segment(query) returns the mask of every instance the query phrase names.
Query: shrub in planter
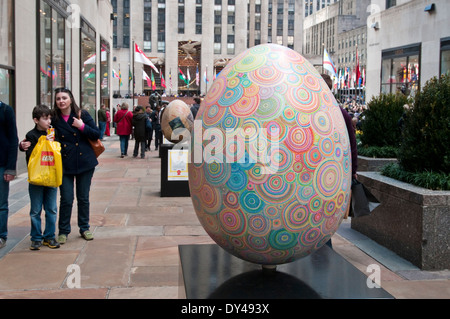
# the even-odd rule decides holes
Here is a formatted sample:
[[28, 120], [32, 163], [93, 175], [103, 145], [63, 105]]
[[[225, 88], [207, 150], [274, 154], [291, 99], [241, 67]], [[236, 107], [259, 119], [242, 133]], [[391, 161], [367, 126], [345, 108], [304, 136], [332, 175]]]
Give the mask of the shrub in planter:
[[402, 133], [402, 142], [400, 148], [398, 159], [402, 168], [410, 172], [432, 172], [450, 174], [450, 75], [445, 75], [439, 78], [434, 78], [428, 81], [422, 89], [417, 92], [413, 106], [407, 114], [407, 116]]
[[362, 156], [370, 157], [375, 158], [397, 158], [398, 149], [397, 147], [389, 146], [380, 146], [382, 147], [374, 146], [365, 146], [367, 147], [362, 147], [358, 148], [358, 154]]
[[401, 94], [380, 94], [379, 96], [372, 99], [367, 105], [367, 109], [364, 113], [364, 118], [362, 122], [362, 129], [361, 142], [363, 148], [376, 146], [380, 147], [389, 146], [398, 147], [401, 136], [401, 130], [398, 122], [404, 111], [404, 105], [410, 103], [407, 97]]

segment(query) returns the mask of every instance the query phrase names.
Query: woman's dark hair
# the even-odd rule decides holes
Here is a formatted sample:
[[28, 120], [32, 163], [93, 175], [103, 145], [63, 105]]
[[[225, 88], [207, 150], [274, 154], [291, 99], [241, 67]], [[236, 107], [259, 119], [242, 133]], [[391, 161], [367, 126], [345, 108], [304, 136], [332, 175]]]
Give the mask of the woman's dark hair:
[[56, 89], [55, 90], [55, 99], [54, 106], [53, 110], [57, 116], [58, 118], [61, 113], [61, 112], [57, 106], [56, 101], [56, 95], [59, 93], [67, 93], [69, 96], [71, 100], [71, 111], [76, 114], [78, 115], [80, 113], [81, 109], [76, 103], [72, 93], [69, 89], [65, 88], [58, 88]]

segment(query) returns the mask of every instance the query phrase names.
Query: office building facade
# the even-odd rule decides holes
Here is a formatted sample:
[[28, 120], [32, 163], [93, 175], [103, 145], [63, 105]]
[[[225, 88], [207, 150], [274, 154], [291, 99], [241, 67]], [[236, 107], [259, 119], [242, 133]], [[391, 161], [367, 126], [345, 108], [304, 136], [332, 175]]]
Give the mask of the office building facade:
[[[122, 86], [119, 80], [113, 82], [114, 94], [122, 96], [129, 94], [149, 94], [155, 90], [143, 78], [143, 71], [150, 78], [155, 78], [156, 91], [167, 94], [205, 94], [211, 85], [214, 78], [232, 58], [252, 46], [265, 43], [276, 43], [290, 47], [300, 52], [302, 47], [303, 19], [303, 2], [298, 0], [247, 0], [243, 1], [225, 0], [111, 0], [115, 14], [113, 42], [114, 50], [113, 67], [122, 77]], [[159, 73], [157, 73], [149, 66], [133, 62], [133, 44], [136, 44], [155, 65]], [[180, 71], [190, 80], [186, 82], [180, 79]]]

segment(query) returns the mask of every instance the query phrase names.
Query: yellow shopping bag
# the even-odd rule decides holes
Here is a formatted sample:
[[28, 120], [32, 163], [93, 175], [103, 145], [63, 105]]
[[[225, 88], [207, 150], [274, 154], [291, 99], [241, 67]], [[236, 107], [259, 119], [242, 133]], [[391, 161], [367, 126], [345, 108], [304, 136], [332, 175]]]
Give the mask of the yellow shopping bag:
[[38, 141], [29, 159], [28, 166], [28, 182], [35, 185], [51, 187], [59, 187], [62, 183], [62, 169], [61, 146], [59, 142], [47, 140], [46, 136], [41, 136]]

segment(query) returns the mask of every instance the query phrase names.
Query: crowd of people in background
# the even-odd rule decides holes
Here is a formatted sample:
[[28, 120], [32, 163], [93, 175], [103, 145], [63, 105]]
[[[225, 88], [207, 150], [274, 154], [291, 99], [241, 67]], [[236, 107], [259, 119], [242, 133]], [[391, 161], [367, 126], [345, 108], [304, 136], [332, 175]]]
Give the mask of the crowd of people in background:
[[361, 130], [361, 125], [362, 121], [364, 118], [364, 112], [367, 108], [366, 104], [361, 104], [356, 102], [356, 99], [348, 99], [347, 101], [343, 102], [343, 103], [338, 100], [339, 105], [345, 110], [346, 110], [351, 117], [352, 119], [352, 124], [356, 132]]
[[[128, 156], [128, 144], [130, 139], [134, 139], [136, 143], [133, 152], [133, 157], [145, 158], [145, 152], [151, 151], [151, 144], [154, 140], [154, 150], [157, 151], [163, 142], [163, 135], [161, 129], [161, 118], [164, 108], [170, 103], [161, 99], [161, 95], [154, 93], [149, 98], [149, 103], [146, 107], [138, 106], [131, 110], [129, 104], [125, 102], [113, 108], [112, 124], [116, 134], [120, 137], [121, 158]], [[201, 97], [193, 97], [193, 103], [189, 105], [194, 118], [195, 118], [201, 103]], [[109, 120], [106, 124], [106, 130], [110, 127]], [[101, 108], [98, 112], [102, 112]]]

